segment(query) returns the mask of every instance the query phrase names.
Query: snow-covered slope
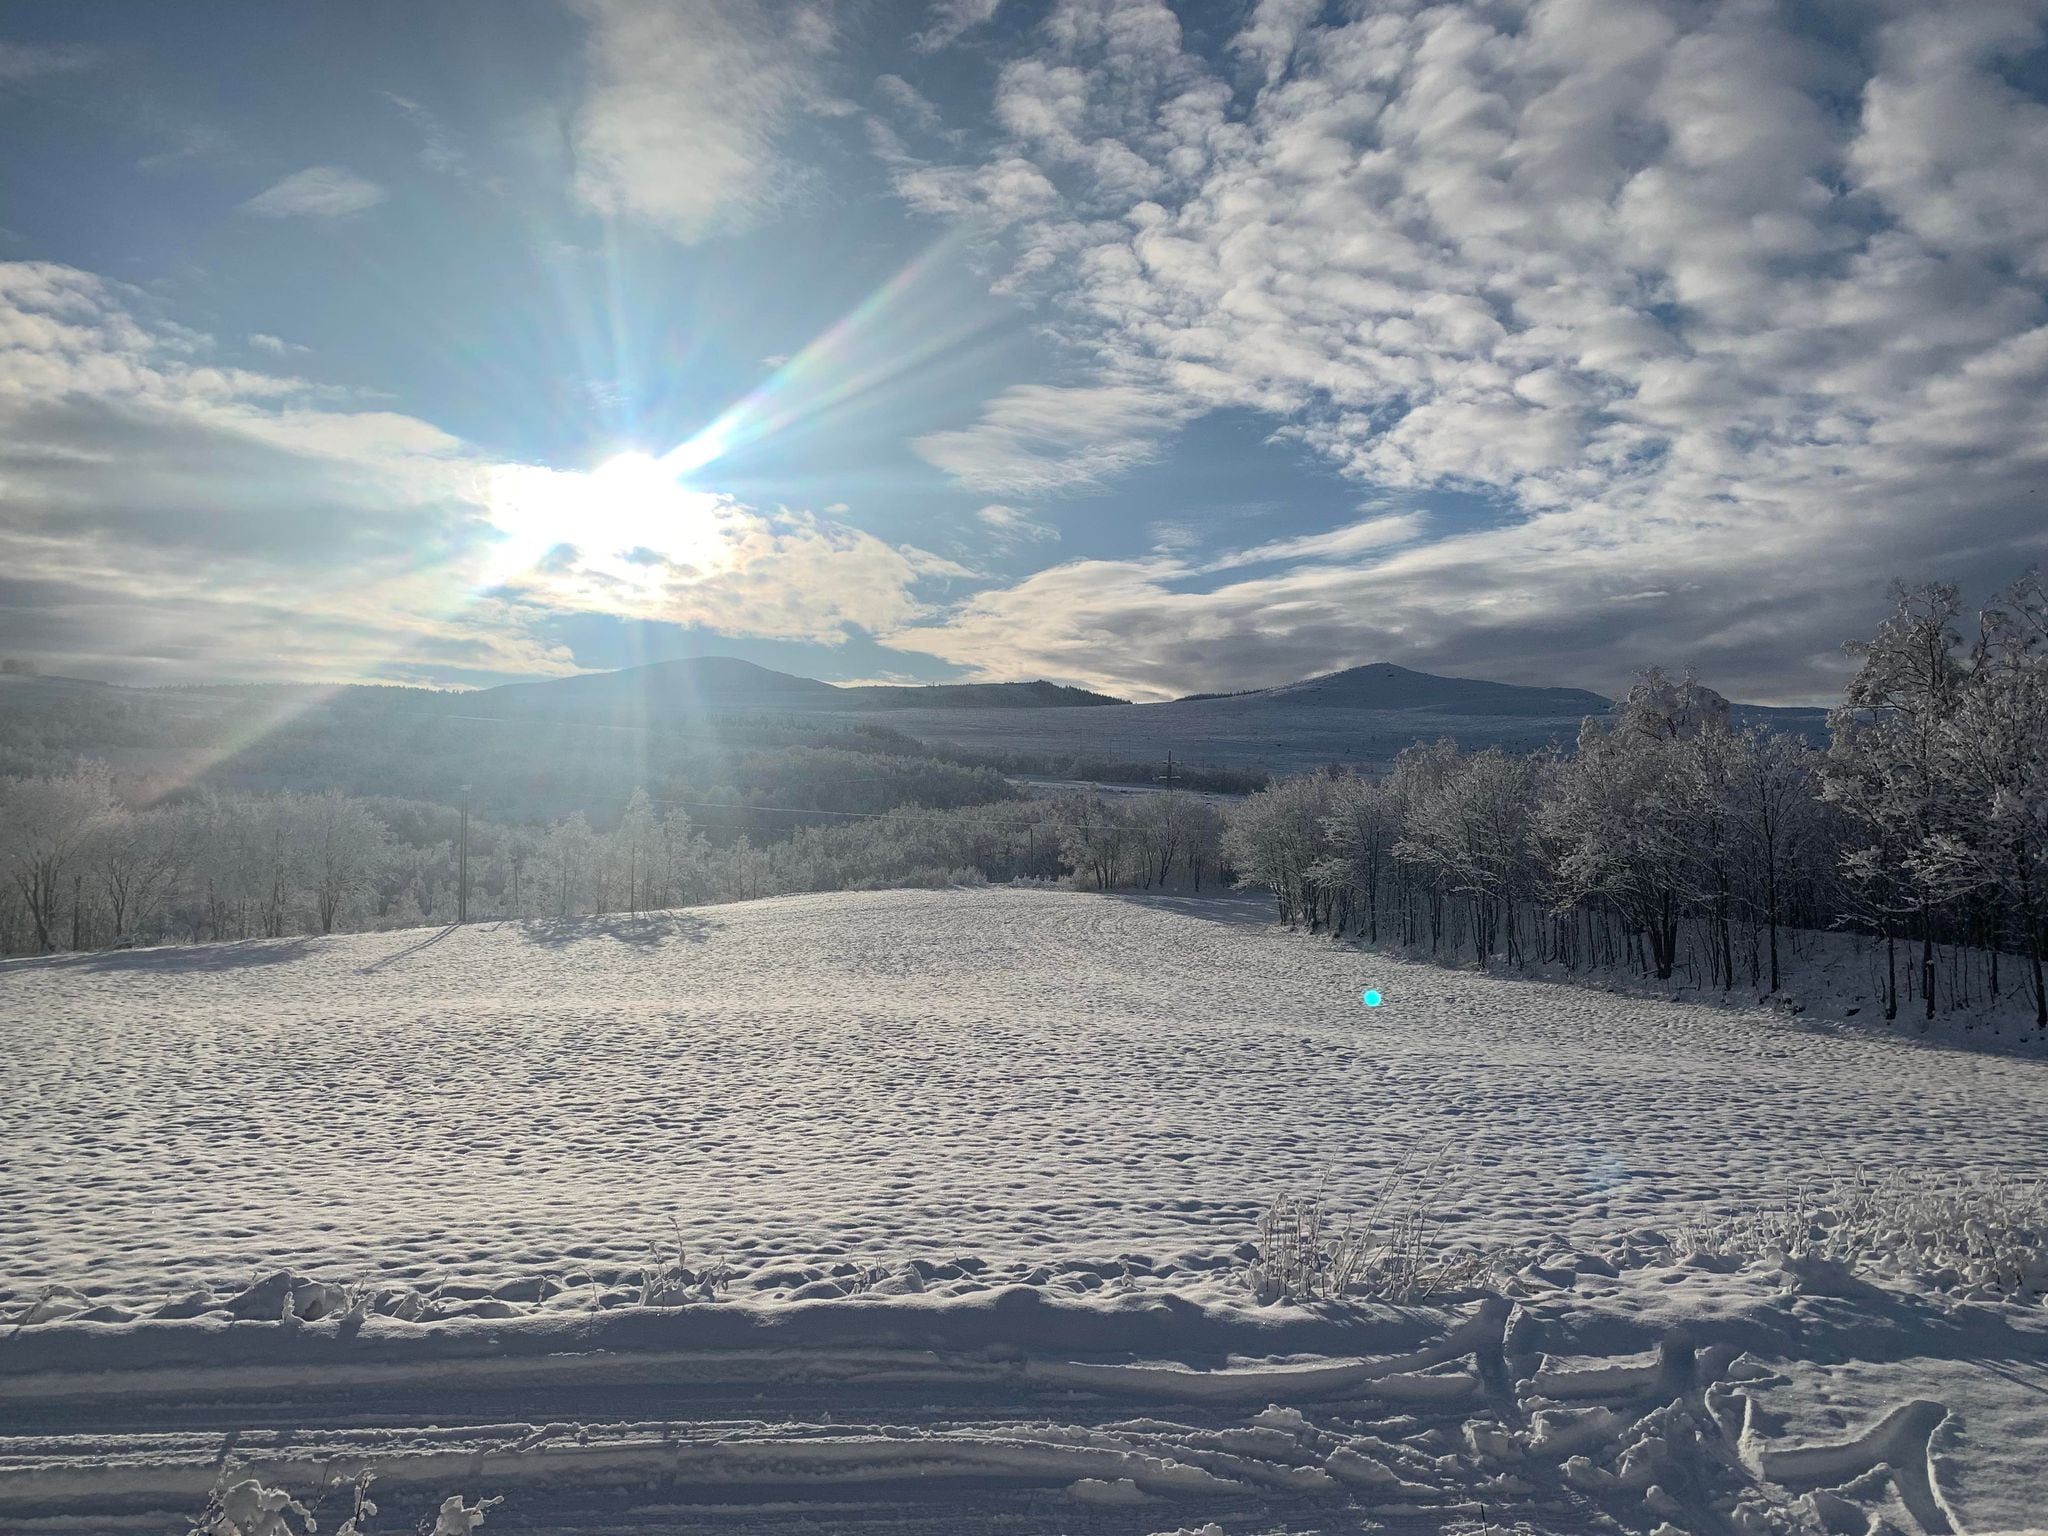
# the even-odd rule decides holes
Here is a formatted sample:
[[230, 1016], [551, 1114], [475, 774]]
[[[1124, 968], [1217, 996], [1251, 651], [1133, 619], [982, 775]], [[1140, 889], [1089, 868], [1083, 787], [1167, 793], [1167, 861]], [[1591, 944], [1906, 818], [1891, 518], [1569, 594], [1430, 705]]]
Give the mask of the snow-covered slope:
[[[227, 1461], [282, 1488], [373, 1466], [397, 1531], [446, 1494], [507, 1494], [491, 1530], [1096, 1530], [1439, 1530], [1479, 1516], [1542, 1530], [1848, 1530], [1851, 1510], [1886, 1513], [1900, 1532], [2020, 1526], [2048, 1489], [2025, 1444], [2048, 1435], [2048, 1313], [2021, 1288], [1687, 1252], [1680, 1225], [1780, 1201], [1826, 1176], [1891, 1166], [2036, 1172], [2048, 1162], [2048, 1063], [1939, 1049], [1784, 1018], [1413, 967], [1271, 928], [1256, 902], [992, 890], [818, 896], [641, 917], [66, 957], [0, 969], [0, 1529], [195, 1512]], [[1435, 1160], [1445, 1243], [1512, 1247], [1488, 1278], [1426, 1307], [1258, 1305], [1242, 1277], [1259, 1210], [1278, 1190], [1324, 1186], [1338, 1207], [1366, 1206], [1390, 1167]]]

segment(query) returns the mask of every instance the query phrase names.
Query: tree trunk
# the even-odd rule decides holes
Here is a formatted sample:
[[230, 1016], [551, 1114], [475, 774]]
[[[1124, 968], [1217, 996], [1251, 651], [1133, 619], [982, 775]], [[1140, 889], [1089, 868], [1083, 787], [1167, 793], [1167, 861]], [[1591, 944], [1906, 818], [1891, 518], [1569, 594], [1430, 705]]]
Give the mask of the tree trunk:
[[1933, 1019], [1935, 1011], [1936, 965], [1930, 912], [1924, 903], [1921, 910], [1922, 952], [1920, 968], [1924, 1003], [1924, 1018], [1929, 1021]]
[[1887, 959], [1887, 983], [1885, 1016], [1888, 1022], [1896, 1019], [1898, 1004], [1895, 950], [1895, 939], [1888, 921], [1884, 930]]

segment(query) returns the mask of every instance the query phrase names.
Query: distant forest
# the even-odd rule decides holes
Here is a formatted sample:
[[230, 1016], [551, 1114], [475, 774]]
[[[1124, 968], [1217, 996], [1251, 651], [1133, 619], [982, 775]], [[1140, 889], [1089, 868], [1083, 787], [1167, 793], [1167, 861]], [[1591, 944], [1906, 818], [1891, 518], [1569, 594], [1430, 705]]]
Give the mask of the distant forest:
[[[749, 898], [784, 891], [1068, 876], [1075, 862], [1109, 869], [1090, 841], [1106, 826], [1131, 827], [1134, 851], [1158, 810], [1121, 801], [1169, 800], [1172, 815], [1141, 856], [1156, 880], [1215, 878], [1216, 815], [1186, 795], [1046, 798], [1007, 776], [1146, 784], [1165, 766], [1078, 755], [936, 749], [885, 725], [752, 709], [705, 714], [647, 731], [530, 714], [476, 715], [476, 696], [384, 687], [129, 690], [23, 674], [18, 668], [0, 683], [0, 954], [190, 939], [218, 940], [447, 922], [464, 906], [471, 916], [559, 916]], [[1245, 792], [1266, 782], [1263, 773], [1175, 768], [1177, 788]]]

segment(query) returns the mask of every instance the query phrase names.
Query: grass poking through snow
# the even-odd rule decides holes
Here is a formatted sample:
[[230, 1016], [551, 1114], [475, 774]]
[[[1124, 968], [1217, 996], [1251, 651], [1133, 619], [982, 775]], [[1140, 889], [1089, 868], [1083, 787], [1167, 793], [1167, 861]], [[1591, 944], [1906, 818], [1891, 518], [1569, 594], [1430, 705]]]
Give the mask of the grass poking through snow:
[[1975, 1299], [2028, 1301], [2048, 1297], [2048, 1182], [2006, 1176], [1983, 1177], [1896, 1171], [1873, 1177], [1861, 1175], [1827, 1185], [1810, 1186], [1785, 1201], [1732, 1216], [1694, 1221], [1678, 1232], [1676, 1251], [1749, 1261], [1780, 1260], [1796, 1269], [1817, 1264], [1910, 1280]]
[[1321, 1184], [1309, 1195], [1282, 1191], [1260, 1216], [1255, 1256], [1247, 1264], [1247, 1283], [1262, 1303], [1331, 1301], [1348, 1298], [1410, 1304], [1474, 1286], [1491, 1268], [1486, 1256], [1472, 1251], [1441, 1252], [1435, 1242], [1442, 1223], [1437, 1208], [1444, 1181], [1442, 1160], [1418, 1167], [1405, 1159], [1386, 1175], [1362, 1218], [1355, 1213], [1337, 1217]]

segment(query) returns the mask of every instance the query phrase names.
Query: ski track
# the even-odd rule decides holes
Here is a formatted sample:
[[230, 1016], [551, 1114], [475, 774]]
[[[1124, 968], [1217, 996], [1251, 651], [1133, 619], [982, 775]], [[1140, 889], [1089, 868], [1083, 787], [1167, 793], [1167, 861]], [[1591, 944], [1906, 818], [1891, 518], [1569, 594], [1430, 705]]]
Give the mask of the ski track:
[[[230, 1454], [286, 1478], [375, 1465], [395, 1508], [467, 1485], [525, 1493], [492, 1529], [1152, 1531], [1357, 1529], [1360, 1508], [1395, 1532], [1521, 1518], [1529, 1530], [1853, 1530], [1867, 1511], [1925, 1535], [2014, 1523], [2048, 1502], [2027, 1439], [2048, 1436], [2048, 1325], [2015, 1312], [1936, 1322], [1915, 1298], [1806, 1296], [1782, 1274], [1606, 1262], [1630, 1233], [1756, 1204], [1828, 1174], [1902, 1166], [2037, 1171], [2048, 1163], [2048, 1062], [1805, 1027], [1769, 1013], [1596, 993], [1402, 963], [1271, 927], [1261, 902], [993, 890], [810, 896], [667, 914], [56, 958], [0, 967], [0, 1305], [13, 1315], [59, 1283], [111, 1320], [41, 1323], [0, 1346], [0, 1529], [75, 1529], [80, 1500], [108, 1491], [104, 1529], [156, 1529], [195, 1506]], [[1441, 1317], [1434, 1345], [1397, 1318], [1377, 1353], [1294, 1308], [1255, 1309], [1236, 1276], [1259, 1209], [1277, 1190], [1326, 1184], [1339, 1206], [1366, 1204], [1389, 1168], [1440, 1156], [1446, 1236], [1552, 1252], [1499, 1302]], [[354, 1354], [347, 1322], [120, 1322], [183, 1291], [232, 1292], [274, 1269], [487, 1299], [526, 1284], [526, 1307], [420, 1326], [371, 1316]], [[609, 1307], [673, 1224], [694, 1262], [724, 1256], [737, 1274], [728, 1302], [679, 1312]], [[702, 1358], [595, 1342], [619, 1329], [716, 1314], [733, 1325]], [[556, 1314], [532, 1281], [592, 1276], [591, 1300]], [[856, 1261], [888, 1267], [867, 1295], [836, 1302]], [[743, 1324], [756, 1306], [786, 1331], [749, 1353]]]

